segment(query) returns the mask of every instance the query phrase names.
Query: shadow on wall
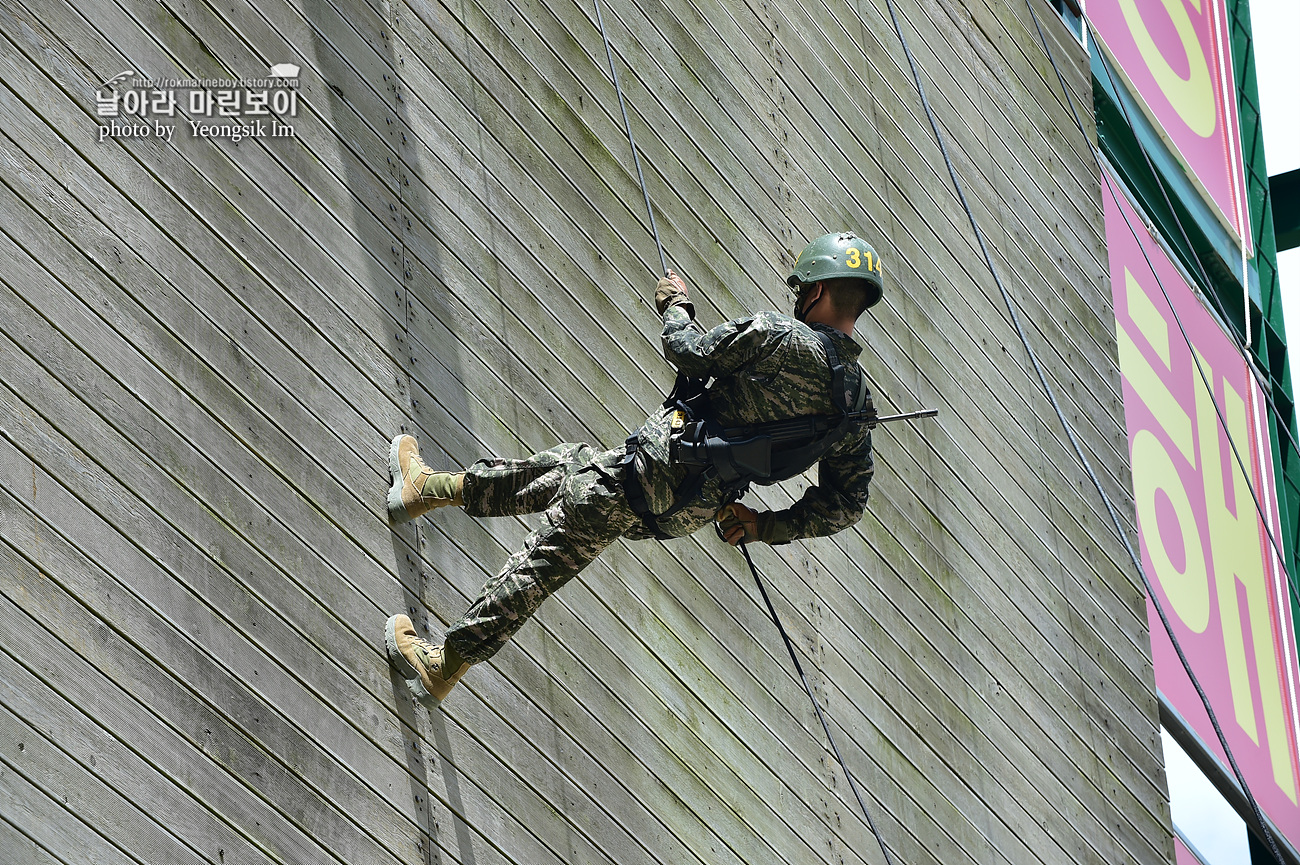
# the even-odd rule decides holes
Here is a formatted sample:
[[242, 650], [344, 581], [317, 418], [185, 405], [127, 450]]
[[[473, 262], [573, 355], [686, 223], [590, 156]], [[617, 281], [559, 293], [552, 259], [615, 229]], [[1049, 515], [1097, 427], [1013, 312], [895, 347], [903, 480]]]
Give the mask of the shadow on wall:
[[400, 736], [404, 764], [396, 772], [409, 778], [409, 800], [393, 800], [418, 827], [420, 860], [429, 865], [449, 859], [470, 865], [475, 862], [475, 843], [464, 820], [460, 770], [447, 760], [453, 749], [445, 717], [413, 703], [408, 687], [384, 660], [381, 627], [387, 615], [406, 611], [425, 632], [441, 633], [439, 622], [429, 620], [429, 610], [455, 615], [466, 602], [446, 578], [439, 577], [430, 561], [461, 561], [465, 555], [445, 555], [452, 544], [447, 532], [422, 520], [390, 529], [383, 516], [389, 440], [402, 431], [419, 437], [424, 458], [435, 468], [461, 467], [479, 448], [463, 427], [473, 414], [460, 360], [459, 321], [466, 318], [465, 298], [473, 293], [466, 268], [446, 255], [444, 221], [456, 219], [435, 192], [439, 178], [425, 166], [434, 157], [427, 132], [434, 120], [425, 118], [403, 80], [410, 50], [403, 37], [404, 26], [419, 23], [403, 5], [350, 3], [348, 20], [327, 0], [311, 0], [301, 8], [311, 27], [314, 72], [324, 81], [321, 99], [327, 106], [343, 182], [350, 195], [339, 216], [364, 252], [364, 270], [352, 274], [357, 282], [329, 290], [359, 291], [370, 317], [356, 326], [369, 330], [386, 373], [383, 415], [370, 417], [371, 439], [354, 445], [375, 469], [375, 486], [362, 494], [383, 522], [392, 550], [391, 568], [368, 579], [360, 576], [376, 606], [372, 622], [363, 623], [392, 684], [389, 722], [378, 726], [390, 736]]

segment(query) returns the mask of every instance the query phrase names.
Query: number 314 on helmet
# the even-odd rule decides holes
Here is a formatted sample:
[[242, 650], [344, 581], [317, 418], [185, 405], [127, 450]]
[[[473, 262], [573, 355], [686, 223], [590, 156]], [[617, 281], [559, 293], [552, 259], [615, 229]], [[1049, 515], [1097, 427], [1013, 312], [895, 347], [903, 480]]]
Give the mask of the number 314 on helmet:
[[787, 284], [797, 290], [802, 286], [825, 280], [845, 278], [860, 279], [867, 283], [867, 308], [878, 303], [883, 294], [883, 267], [880, 257], [872, 247], [851, 231], [825, 234], [811, 241], [800, 254], [792, 271], [787, 280]]

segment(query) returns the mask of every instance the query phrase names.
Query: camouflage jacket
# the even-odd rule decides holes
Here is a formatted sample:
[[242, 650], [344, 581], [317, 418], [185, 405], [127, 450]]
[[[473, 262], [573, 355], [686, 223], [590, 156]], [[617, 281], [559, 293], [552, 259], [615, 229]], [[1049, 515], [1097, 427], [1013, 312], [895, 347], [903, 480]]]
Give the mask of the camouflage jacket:
[[[846, 369], [846, 389], [856, 394], [861, 372], [856, 362], [862, 349], [851, 337], [823, 324], [806, 325], [787, 315], [769, 311], [727, 322], [707, 331], [694, 321], [693, 307], [682, 299], [664, 309], [662, 340], [666, 358], [677, 370], [690, 376], [717, 379], [709, 391], [714, 412], [724, 428], [809, 415], [839, 413], [830, 396], [831, 376], [826, 352], [814, 328], [830, 335]], [[772, 543], [833, 534], [858, 522], [865, 507], [873, 468], [870, 431], [860, 426], [839, 442], [818, 462], [818, 481], [790, 508], [759, 516]], [[651, 415], [638, 433], [641, 478], [651, 510], [658, 514], [668, 510], [688, 470], [672, 463], [669, 452], [671, 410], [662, 409]], [[708, 481], [696, 502], [660, 522], [661, 530], [681, 537], [710, 522], [723, 500], [717, 479]], [[649, 536], [638, 526], [628, 536]]]

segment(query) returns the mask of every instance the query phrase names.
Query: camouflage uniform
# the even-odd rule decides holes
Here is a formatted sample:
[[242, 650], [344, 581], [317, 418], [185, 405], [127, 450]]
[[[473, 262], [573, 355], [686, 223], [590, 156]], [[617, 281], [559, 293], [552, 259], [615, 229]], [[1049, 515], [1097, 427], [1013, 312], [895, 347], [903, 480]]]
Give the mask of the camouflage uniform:
[[[544, 512], [543, 523], [485, 587], [464, 617], [449, 628], [445, 642], [466, 660], [478, 663], [494, 655], [548, 596], [578, 573], [619, 536], [638, 539], [654, 537], [628, 505], [623, 486], [625, 448], [601, 452], [584, 444], [564, 444], [522, 460], [482, 460], [466, 471], [463, 492], [465, 510], [474, 516], [500, 516]], [[693, 306], [680, 296], [664, 309], [662, 341], [666, 358], [688, 376], [717, 378], [710, 394], [714, 413], [725, 428], [814, 414], [838, 414], [830, 395], [830, 373], [825, 350], [813, 327], [831, 336], [845, 369], [849, 403], [858, 386], [860, 348], [853, 339], [823, 324], [807, 325], [773, 311], [727, 322], [707, 332], [694, 321]], [[818, 481], [789, 509], [760, 514], [760, 537], [772, 543], [832, 534], [855, 524], [864, 510], [873, 469], [870, 432], [860, 427], [836, 444], [818, 463]], [[650, 416], [638, 432], [639, 452], [636, 468], [652, 512], [667, 512], [687, 470], [669, 459], [670, 410], [662, 409]], [[675, 537], [687, 536], [708, 523], [726, 500], [717, 480], [712, 479], [693, 503], [658, 523], [661, 530]]]

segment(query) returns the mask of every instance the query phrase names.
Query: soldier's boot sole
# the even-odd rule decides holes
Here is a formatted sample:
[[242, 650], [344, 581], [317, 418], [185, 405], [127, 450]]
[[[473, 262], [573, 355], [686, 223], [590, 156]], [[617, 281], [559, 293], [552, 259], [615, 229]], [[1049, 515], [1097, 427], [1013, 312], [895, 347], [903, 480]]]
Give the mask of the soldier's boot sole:
[[406, 483], [405, 475], [400, 464], [399, 453], [399, 447], [406, 434], [399, 434], [393, 438], [390, 445], [389, 464], [391, 483], [387, 498], [387, 503], [390, 520], [395, 523], [402, 523], [409, 522], [412, 518], [405, 505], [402, 494]]
[[430, 709], [437, 709], [441, 703], [441, 699], [434, 696], [424, 684], [419, 672], [401, 652], [398, 647], [396, 630], [400, 615], [394, 615], [388, 619], [385, 629], [386, 652], [392, 666], [398, 671], [417, 700]]
[[[443, 679], [441, 664], [443, 653], [443, 647], [434, 647], [421, 638], [417, 638], [409, 617], [403, 613], [389, 617], [385, 627], [386, 652], [393, 667], [399, 672], [418, 701], [430, 709], [436, 709], [468, 670], [470, 665], [462, 662], [459, 670], [449, 679]], [[405, 631], [409, 641], [422, 645], [426, 655], [436, 653], [439, 659], [437, 667], [427, 666], [423, 673], [401, 650], [399, 642], [399, 629]], [[429, 687], [429, 682], [433, 682], [433, 688]]]
[[[396, 524], [405, 523], [435, 508], [462, 504], [460, 486], [463, 473], [437, 472], [427, 467], [419, 456], [418, 445], [415, 438], [406, 434], [399, 434], [391, 440], [388, 462], [391, 482], [387, 497], [387, 505], [390, 521]], [[402, 463], [402, 451], [404, 442], [409, 439], [410, 460], [405, 467]], [[430, 481], [435, 482], [435, 487], [440, 487], [444, 495], [438, 495], [428, 492]], [[425, 492], [421, 492], [417, 482], [423, 475], [425, 479], [422, 484]], [[412, 474], [412, 464], [419, 467]]]

